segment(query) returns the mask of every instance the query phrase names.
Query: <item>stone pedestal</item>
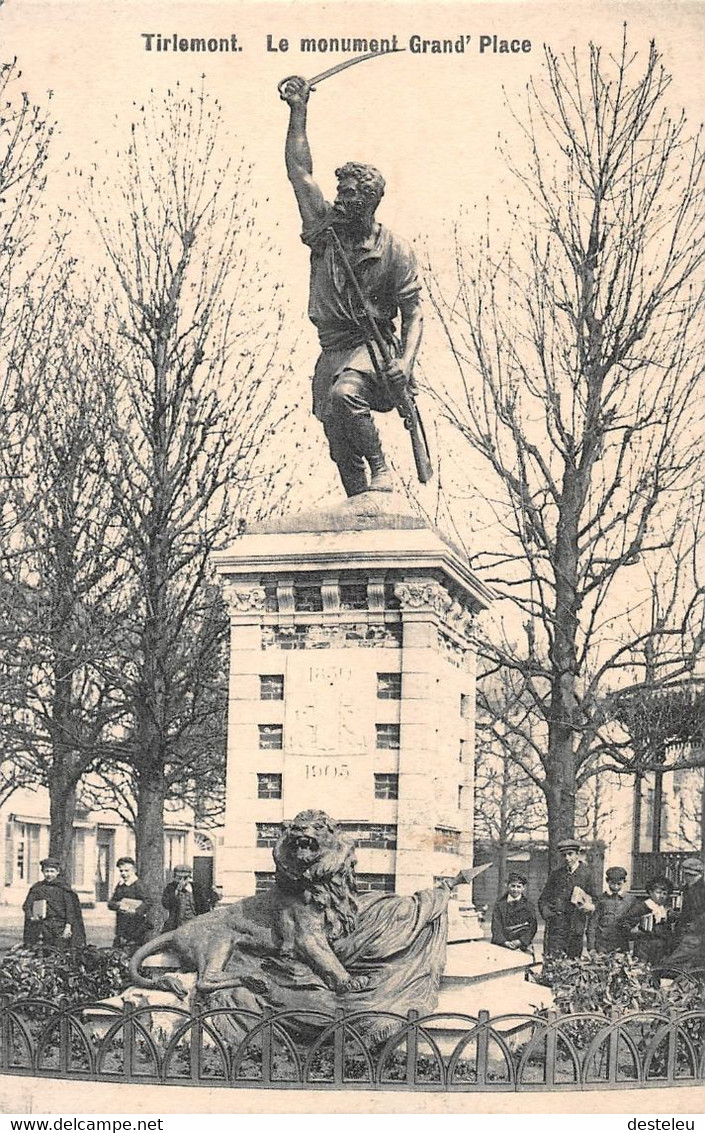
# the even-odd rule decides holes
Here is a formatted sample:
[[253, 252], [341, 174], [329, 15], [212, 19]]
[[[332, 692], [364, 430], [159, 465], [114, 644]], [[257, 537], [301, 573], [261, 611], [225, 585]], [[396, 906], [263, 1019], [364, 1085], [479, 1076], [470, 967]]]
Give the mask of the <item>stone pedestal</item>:
[[[228, 900], [247, 895], [273, 882], [272, 848], [282, 821], [309, 807], [327, 810], [357, 841], [359, 887], [410, 893], [472, 864], [473, 766], [475, 685], [474, 616], [487, 605], [492, 595], [471, 571], [464, 556], [395, 496], [370, 493], [269, 529], [246, 533], [215, 559], [224, 581], [231, 617], [229, 728], [225, 840], [217, 869]], [[470, 894], [461, 887], [458, 902], [469, 906]]]

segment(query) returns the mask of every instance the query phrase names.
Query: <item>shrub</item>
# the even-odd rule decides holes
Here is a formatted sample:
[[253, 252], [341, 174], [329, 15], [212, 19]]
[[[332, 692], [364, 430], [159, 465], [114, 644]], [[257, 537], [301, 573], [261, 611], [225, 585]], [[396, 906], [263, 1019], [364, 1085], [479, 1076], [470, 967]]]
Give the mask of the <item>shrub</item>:
[[692, 1010], [705, 1010], [705, 985], [687, 977], [660, 980], [658, 975], [647, 962], [638, 960], [626, 953], [592, 953], [582, 960], [558, 956], [546, 958], [539, 982], [552, 988], [556, 1011], [560, 1014], [595, 1012], [609, 1015], [616, 1011], [620, 1013], [655, 1010], [667, 1014]]
[[110, 997], [119, 993], [129, 984], [128, 969], [129, 960], [122, 951], [88, 946], [75, 952], [49, 951], [40, 952], [18, 947], [12, 949], [0, 959], [0, 996], [7, 1001], [34, 998], [47, 999], [60, 1008]]

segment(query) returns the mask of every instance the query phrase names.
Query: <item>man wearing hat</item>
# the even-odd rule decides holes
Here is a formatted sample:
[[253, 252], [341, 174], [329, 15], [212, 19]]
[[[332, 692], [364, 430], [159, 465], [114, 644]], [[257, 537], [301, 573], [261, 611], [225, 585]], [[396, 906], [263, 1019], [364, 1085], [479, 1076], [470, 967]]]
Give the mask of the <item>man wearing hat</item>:
[[620, 866], [612, 866], [606, 872], [607, 891], [598, 898], [594, 914], [590, 919], [588, 926], [588, 947], [602, 953], [628, 951], [630, 929], [624, 923], [624, 919], [635, 905], [637, 898], [626, 890], [627, 870]]
[[194, 885], [191, 874], [191, 869], [187, 864], [174, 867], [173, 880], [168, 883], [163, 892], [162, 904], [169, 914], [163, 927], [162, 932], [170, 931], [200, 915], [211, 910], [220, 899], [220, 894], [214, 889], [204, 889]]
[[557, 848], [563, 859], [563, 864], [557, 869], [552, 871], [539, 898], [539, 910], [546, 923], [546, 935], [544, 943], [544, 955], [552, 955], [562, 953], [574, 958], [581, 957], [584, 937], [589, 917], [595, 909], [596, 889], [590, 869], [579, 859], [580, 843], [574, 839], [567, 839], [560, 842]]
[[60, 864], [57, 858], [47, 857], [40, 864], [44, 879], [31, 886], [23, 906], [25, 918], [23, 943], [26, 948], [41, 945], [65, 950], [83, 947], [86, 942], [84, 925], [78, 896], [60, 876]]
[[523, 875], [512, 871], [507, 878], [507, 891], [495, 904], [492, 915], [491, 928], [492, 933], [491, 942], [498, 945], [514, 950], [530, 951], [530, 947], [537, 931], [537, 920], [534, 908], [525, 895], [527, 880]]

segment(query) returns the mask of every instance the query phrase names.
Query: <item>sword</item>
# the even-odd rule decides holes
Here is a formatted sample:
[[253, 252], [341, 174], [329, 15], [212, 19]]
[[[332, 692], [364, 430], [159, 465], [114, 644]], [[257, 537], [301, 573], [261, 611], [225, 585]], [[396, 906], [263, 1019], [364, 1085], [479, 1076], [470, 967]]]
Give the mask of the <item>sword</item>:
[[[310, 89], [314, 90], [317, 84], [338, 73], [361, 62], [372, 58], [395, 53], [401, 53], [406, 48], [395, 48], [389, 51], [368, 52], [341, 62], [316, 75], [306, 81]], [[278, 85], [279, 94], [284, 98], [287, 84], [297, 76], [287, 76]]]

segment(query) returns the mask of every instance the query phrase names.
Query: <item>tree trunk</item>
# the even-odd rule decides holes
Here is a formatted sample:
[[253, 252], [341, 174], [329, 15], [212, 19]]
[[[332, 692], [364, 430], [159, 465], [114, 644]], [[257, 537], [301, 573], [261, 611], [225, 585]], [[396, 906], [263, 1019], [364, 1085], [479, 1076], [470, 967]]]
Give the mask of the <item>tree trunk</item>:
[[62, 775], [59, 768], [59, 773], [50, 774], [48, 783], [50, 799], [50, 830], [49, 853], [60, 861], [63, 877], [71, 884], [73, 863], [72, 859], [73, 831], [76, 802], [76, 782]]
[[574, 836], [575, 802], [574, 775], [572, 793], [564, 789], [563, 778], [559, 767], [554, 775], [547, 774], [547, 779], [545, 792], [546, 796], [549, 851], [552, 869], [562, 864], [556, 849], [557, 845], [560, 841]]
[[549, 849], [552, 859], [556, 858], [556, 843], [562, 839], [574, 836], [576, 789], [575, 731], [576, 685], [578, 666], [576, 647], [578, 628], [578, 527], [582, 496], [580, 477], [574, 466], [568, 462], [564, 476], [556, 535], [555, 566], [555, 613], [552, 644], [550, 650], [551, 684], [547, 759], [545, 764], [548, 819]]
[[136, 823], [137, 871], [140, 879], [147, 889], [154, 903], [150, 921], [154, 929], [158, 931], [162, 923], [161, 900], [164, 884], [164, 846], [163, 819], [165, 795], [165, 779], [161, 761], [155, 760], [139, 772], [137, 787], [137, 819]]

